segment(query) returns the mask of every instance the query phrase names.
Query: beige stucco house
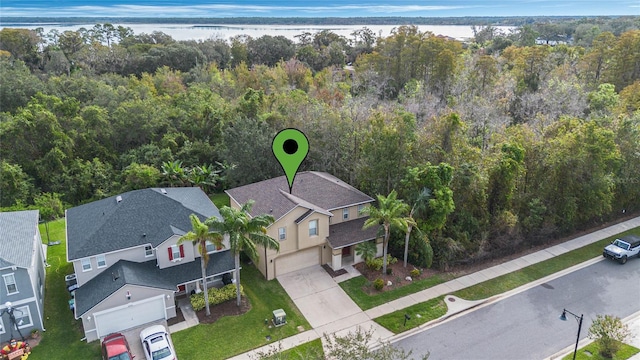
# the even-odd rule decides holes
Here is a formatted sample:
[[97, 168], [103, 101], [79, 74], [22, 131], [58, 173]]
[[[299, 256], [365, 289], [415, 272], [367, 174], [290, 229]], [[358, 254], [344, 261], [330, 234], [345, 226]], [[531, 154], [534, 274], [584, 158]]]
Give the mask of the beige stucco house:
[[[132, 191], [66, 210], [67, 260], [73, 263], [78, 287], [75, 293], [75, 318], [81, 319], [87, 341], [97, 340], [111, 333], [135, 327], [161, 319], [168, 319], [176, 316], [175, 296], [200, 290], [202, 281], [199, 250], [190, 242], [177, 243], [180, 237], [190, 231], [192, 227], [189, 216], [195, 213], [202, 221], [213, 216], [220, 217], [219, 211], [200, 188], [152, 188]], [[231, 273], [234, 269], [233, 256], [229, 250], [227, 238], [224, 248], [208, 247], [207, 284], [221, 281], [223, 275]]]
[[382, 255], [382, 245], [377, 233], [379, 229], [375, 227], [364, 230], [362, 228], [366, 217], [361, 215], [362, 208], [375, 200], [341, 180], [325, 172], [308, 171], [296, 174], [291, 193], [285, 176], [275, 178], [227, 190], [232, 207], [239, 208], [249, 200], [255, 201], [250, 215], [271, 214], [276, 220], [268, 229], [268, 235], [280, 242], [280, 252], [263, 248], [259, 250], [260, 258], [257, 267], [268, 280], [309, 266], [327, 264], [334, 270], [342, 269], [345, 262], [356, 263], [363, 260], [354, 252], [355, 245], [365, 241], [378, 241], [378, 255]]

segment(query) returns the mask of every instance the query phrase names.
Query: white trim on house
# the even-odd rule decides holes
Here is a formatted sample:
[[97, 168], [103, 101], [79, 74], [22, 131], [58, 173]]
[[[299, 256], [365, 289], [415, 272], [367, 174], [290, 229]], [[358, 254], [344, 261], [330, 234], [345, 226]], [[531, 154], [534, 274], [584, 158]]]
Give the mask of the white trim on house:
[[[7, 296], [12, 295], [19, 294], [19, 291], [17, 286], [17, 282], [15, 277], [15, 273], [11, 273], [2, 275], [3, 281]], [[10, 284], [7, 279], [11, 278], [10, 277], [13, 279], [11, 285], [14, 285], [13, 286], [15, 290], [12, 292], [10, 292], [9, 287]]]
[[369, 204], [375, 202], [375, 201], [373, 198], [372, 200], [350, 204], [345, 205], [328, 209], [326, 210], [331, 211], [344, 208], [346, 207], [350, 207], [358, 205], [364, 205]]
[[[27, 328], [33, 326], [33, 320], [31, 315], [30, 308], [28, 304], [18, 307], [14, 307], [14, 317], [15, 315], [15, 311], [20, 311], [22, 314], [21, 319], [25, 317], [25, 315], [29, 318], [29, 322], [28, 324], [24, 323], [22, 325], [18, 325], [19, 320], [16, 317], [16, 324], [18, 328], [18, 329], [22, 329]], [[26, 309], [26, 315], [24, 310], [20, 309]]]
[[[96, 255], [96, 264], [98, 269], [104, 268], [107, 267], [106, 255], [104, 254], [98, 254], [100, 255]], [[102, 259], [103, 265], [100, 265], [101, 261]]]

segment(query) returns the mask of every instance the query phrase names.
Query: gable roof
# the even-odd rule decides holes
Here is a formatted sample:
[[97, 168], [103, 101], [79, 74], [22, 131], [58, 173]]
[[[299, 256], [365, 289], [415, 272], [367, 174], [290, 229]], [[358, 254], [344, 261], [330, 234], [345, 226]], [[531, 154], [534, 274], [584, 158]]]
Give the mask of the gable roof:
[[[126, 285], [134, 285], [176, 291], [179, 284], [191, 282], [201, 278], [200, 261], [193, 261], [178, 265], [160, 269], [156, 265], [156, 261], [152, 260], [140, 263], [124, 260], [120, 260], [77, 289], [75, 299], [75, 315], [81, 316], [104, 300], [119, 289]], [[227, 250], [210, 254], [207, 266], [207, 276], [217, 275], [229, 272], [235, 269], [234, 258], [232, 252]]]
[[31, 265], [34, 252], [34, 245], [38, 228], [39, 214], [39, 210], [31, 210], [27, 211], [0, 212], [0, 268], [15, 266], [23, 268], [27, 268]]
[[364, 223], [369, 217], [367, 216], [348, 221], [330, 225], [329, 230], [330, 235], [328, 236], [327, 240], [332, 249], [339, 249], [344, 247], [353, 245], [370, 240], [376, 239], [379, 235], [382, 226], [374, 226], [364, 229], [363, 230]]
[[190, 214], [194, 213], [202, 220], [213, 216], [220, 217], [219, 211], [202, 190], [196, 187], [186, 188], [152, 188], [132, 191], [72, 208], [67, 210], [67, 259], [71, 261], [86, 257], [147, 244], [155, 247], [174, 235], [182, 235], [191, 230]]
[[374, 199], [334, 176], [324, 172], [306, 171], [297, 174], [294, 181], [291, 195], [289, 189], [285, 175], [275, 178], [227, 190], [226, 193], [239, 204], [243, 204], [250, 200], [256, 201], [251, 212], [252, 217], [262, 214], [270, 214], [277, 220], [298, 206], [327, 214], [332, 210], [344, 207], [373, 202]]

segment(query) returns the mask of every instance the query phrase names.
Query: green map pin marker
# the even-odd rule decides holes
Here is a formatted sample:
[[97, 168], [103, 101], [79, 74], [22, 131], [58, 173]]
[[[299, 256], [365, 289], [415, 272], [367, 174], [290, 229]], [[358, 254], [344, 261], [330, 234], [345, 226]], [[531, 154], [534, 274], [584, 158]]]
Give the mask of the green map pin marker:
[[289, 128], [280, 131], [274, 138], [272, 144], [272, 150], [274, 155], [284, 170], [288, 182], [290, 194], [291, 193], [293, 182], [299, 167], [308, 154], [309, 148], [309, 144], [308, 139], [304, 133], [299, 130], [293, 128]]

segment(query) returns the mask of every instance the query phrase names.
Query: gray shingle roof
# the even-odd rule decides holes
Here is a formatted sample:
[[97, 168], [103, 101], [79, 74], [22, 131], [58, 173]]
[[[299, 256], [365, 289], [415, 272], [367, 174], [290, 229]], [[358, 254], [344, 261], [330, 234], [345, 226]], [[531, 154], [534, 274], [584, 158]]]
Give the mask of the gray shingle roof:
[[[77, 289], [75, 298], [76, 314], [79, 317], [101, 302], [109, 296], [127, 284], [177, 291], [177, 285], [201, 279], [200, 259], [196, 257], [196, 260], [183, 264], [161, 269], [156, 266], [156, 260], [139, 263], [123, 260], [119, 261]], [[207, 266], [207, 276], [217, 275], [229, 272], [234, 269], [234, 259], [232, 251], [224, 251], [211, 254]]]
[[364, 217], [336, 224], [330, 225], [329, 229], [330, 233], [329, 237], [327, 239], [332, 249], [336, 249], [360, 243], [365, 241], [372, 240], [376, 238], [381, 227], [374, 226], [363, 230], [364, 223], [368, 217]]
[[244, 204], [249, 200], [256, 201], [251, 212], [252, 216], [267, 214], [274, 216], [276, 220], [298, 206], [309, 208], [314, 207], [314, 210], [324, 212], [348, 206], [372, 202], [372, 198], [339, 179], [327, 173], [321, 172], [310, 171], [297, 173], [292, 188], [292, 196], [289, 195], [289, 187], [285, 176], [275, 178], [227, 190], [227, 194], [240, 204]]
[[158, 188], [136, 190], [68, 209], [66, 213], [67, 223], [67, 256], [69, 261], [149, 243], [155, 248], [174, 234], [181, 235], [191, 230], [189, 215], [194, 213], [202, 220], [214, 216], [220, 217], [218, 210], [202, 190], [196, 187], [187, 188], [165, 188], [166, 194]]
[[28, 210], [30, 211], [0, 212], [0, 268], [15, 266], [27, 268], [31, 265], [34, 252], [34, 237], [36, 234], [39, 218], [39, 210]]

